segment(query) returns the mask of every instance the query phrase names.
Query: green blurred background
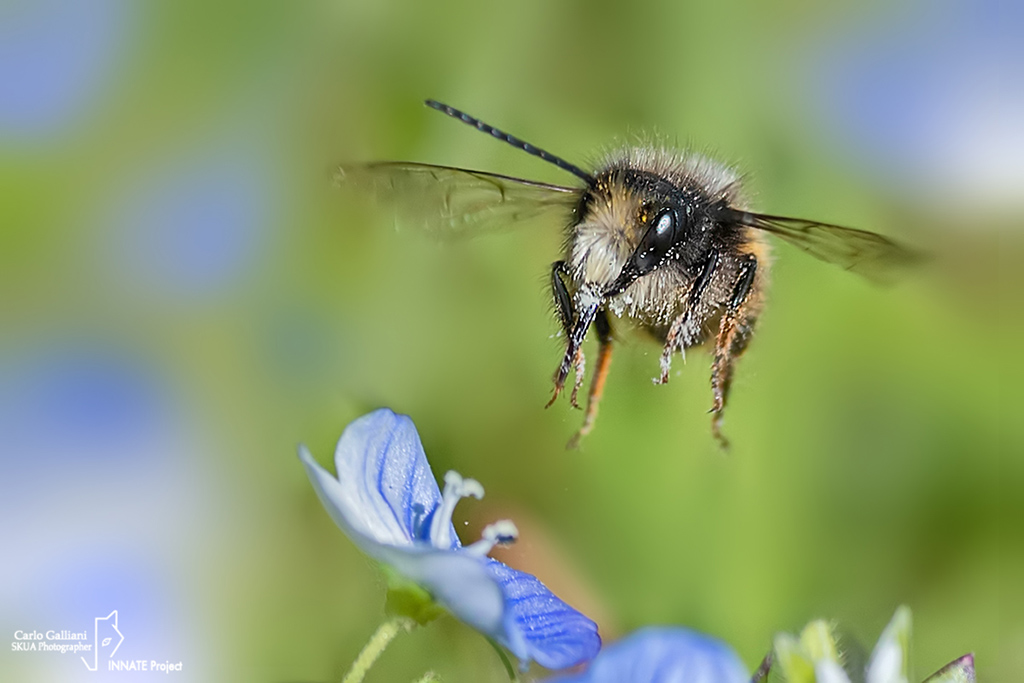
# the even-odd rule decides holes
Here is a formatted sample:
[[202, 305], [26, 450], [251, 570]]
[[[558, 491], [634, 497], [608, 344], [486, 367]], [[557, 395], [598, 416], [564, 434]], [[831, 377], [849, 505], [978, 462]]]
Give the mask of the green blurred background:
[[[682, 624], [724, 638], [753, 669], [777, 632], [829, 617], [870, 647], [899, 603], [914, 609], [917, 680], [966, 651], [976, 651], [981, 681], [1018, 681], [1024, 677], [1024, 430], [1019, 414], [1024, 183], [1023, 9], [990, 2], [539, 2], [98, 2], [90, 4], [7, 2], [0, 11], [0, 186], [0, 427], [4, 521], [0, 630], [83, 628], [117, 608], [126, 640], [118, 656], [183, 661], [182, 681], [337, 681], [384, 614], [381, 573], [329, 522], [293, 453], [301, 440], [325, 463], [347, 422], [381, 405], [413, 416], [437, 476], [452, 468], [485, 484], [486, 499], [460, 505], [455, 516], [468, 543], [488, 521], [510, 516], [521, 529], [520, 543], [495, 555], [532, 573], [599, 622], [606, 643], [645, 624]], [[933, 251], [932, 265], [892, 289], [880, 289], [779, 244], [768, 304], [754, 343], [740, 363], [725, 426], [734, 448], [723, 454], [709, 435], [709, 357], [691, 352], [665, 387], [652, 386], [660, 348], [623, 327], [599, 421], [581, 452], [562, 449], [582, 417], [563, 400], [543, 411], [561, 349], [544, 282], [563, 239], [555, 226], [536, 225], [445, 246], [393, 227], [387, 212], [330, 188], [328, 170], [340, 160], [401, 159], [465, 166], [566, 184], [570, 176], [421, 106], [435, 97], [580, 164], [646, 131], [715, 155], [746, 170], [759, 209], [873, 229]], [[503, 680], [502, 667], [484, 639], [449, 617], [397, 640], [367, 680], [407, 681], [435, 669], [445, 681]], [[4, 652], [0, 667], [4, 680], [103, 680], [70, 655]]]

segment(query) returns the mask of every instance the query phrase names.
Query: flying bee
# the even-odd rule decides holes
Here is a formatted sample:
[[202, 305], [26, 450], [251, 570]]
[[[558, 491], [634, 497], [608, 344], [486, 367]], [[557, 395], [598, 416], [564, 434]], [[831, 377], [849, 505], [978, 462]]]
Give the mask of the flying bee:
[[553, 185], [494, 173], [411, 162], [382, 162], [339, 166], [336, 181], [367, 186], [384, 201], [402, 206], [418, 217], [426, 230], [461, 234], [497, 224], [514, 223], [548, 211], [558, 214], [565, 233], [564, 252], [551, 266], [549, 287], [567, 347], [554, 375], [553, 404], [573, 372], [571, 403], [575, 408], [586, 370], [582, 345], [589, 330], [596, 330], [598, 349], [582, 425], [568, 444], [573, 448], [593, 427], [610, 365], [613, 341], [611, 316], [632, 321], [663, 344], [656, 384], [668, 382], [673, 355], [703, 344], [711, 346], [712, 432], [723, 446], [728, 445], [721, 431], [722, 416], [728, 400], [735, 361], [747, 348], [763, 306], [770, 260], [766, 234], [772, 234], [816, 257], [875, 280], [887, 280], [897, 268], [916, 259], [915, 253], [881, 235], [816, 221], [756, 213], [749, 209], [737, 171], [699, 154], [657, 147], [627, 147], [610, 155], [591, 172], [449, 106], [429, 99], [426, 105], [573, 174], [578, 182], [571, 186]]

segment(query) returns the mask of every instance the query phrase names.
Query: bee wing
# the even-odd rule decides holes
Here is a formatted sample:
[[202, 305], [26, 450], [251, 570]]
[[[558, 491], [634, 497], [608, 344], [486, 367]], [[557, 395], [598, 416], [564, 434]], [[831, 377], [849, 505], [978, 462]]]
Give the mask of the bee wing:
[[403, 222], [443, 238], [470, 236], [485, 230], [509, 226], [557, 208], [566, 218], [579, 197], [581, 190], [491, 173], [451, 167], [407, 162], [376, 162], [364, 164], [344, 165], [336, 169], [335, 180], [338, 185], [350, 185], [366, 189], [381, 202], [395, 207]]
[[894, 281], [901, 270], [923, 260], [923, 255], [879, 234], [810, 220], [754, 213], [729, 209], [727, 218], [744, 225], [771, 233], [819, 259], [839, 266], [878, 283], [888, 283]]

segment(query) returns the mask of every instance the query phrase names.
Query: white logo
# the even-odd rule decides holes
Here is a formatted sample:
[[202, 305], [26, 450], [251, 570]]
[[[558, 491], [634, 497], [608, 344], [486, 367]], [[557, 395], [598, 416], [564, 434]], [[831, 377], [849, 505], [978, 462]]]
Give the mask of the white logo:
[[[184, 670], [183, 661], [148, 659], [120, 659], [115, 657], [124, 639], [118, 624], [118, 610], [113, 610], [107, 616], [95, 618], [91, 637], [87, 630], [73, 631], [65, 629], [44, 631], [19, 629], [14, 632], [10, 650], [17, 652], [45, 652], [63, 654], [78, 654], [88, 670], [94, 672], [103, 669], [110, 672], [143, 671], [180, 672]], [[92, 653], [91, 662], [88, 654]]]
[[[106, 657], [111, 658], [120, 646], [124, 638], [117, 626], [118, 612], [115, 610], [105, 617], [96, 617], [94, 627], [93, 650], [94, 654], [92, 666], [83, 656], [82, 660], [90, 671], [98, 671], [99, 655], [101, 650], [105, 651], [110, 650]], [[116, 643], [115, 636], [110, 633], [116, 634]]]

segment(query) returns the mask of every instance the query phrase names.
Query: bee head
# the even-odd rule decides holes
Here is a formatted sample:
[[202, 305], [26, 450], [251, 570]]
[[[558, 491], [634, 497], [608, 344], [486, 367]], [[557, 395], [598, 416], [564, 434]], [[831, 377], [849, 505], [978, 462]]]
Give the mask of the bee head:
[[638, 279], [673, 261], [678, 261], [685, 268], [708, 248], [702, 235], [707, 234], [707, 201], [696, 189], [677, 184], [664, 175], [636, 169], [611, 168], [599, 174], [581, 203], [582, 212], [589, 213], [581, 219], [605, 225], [605, 245], [615, 244], [610, 257], [603, 260], [614, 268], [616, 272], [596, 274], [595, 281], [603, 281], [601, 296], [606, 299], [618, 295]]

